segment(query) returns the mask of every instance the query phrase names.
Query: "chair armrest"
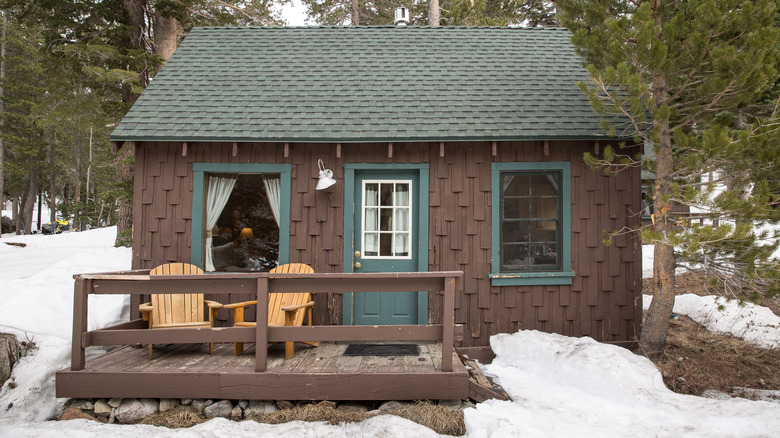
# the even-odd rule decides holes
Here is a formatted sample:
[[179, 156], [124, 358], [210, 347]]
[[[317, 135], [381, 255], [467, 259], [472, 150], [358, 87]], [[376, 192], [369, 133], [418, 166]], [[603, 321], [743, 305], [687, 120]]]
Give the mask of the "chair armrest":
[[257, 301], [246, 301], [244, 302], [234, 303], [223, 305], [222, 307], [226, 309], [233, 309], [241, 307], [244, 307], [257, 304]]
[[304, 304], [288, 306], [281, 307], [281, 310], [287, 312], [295, 311], [303, 308], [310, 307], [314, 306], [314, 302], [310, 300], [310, 302]]
[[153, 308], [150, 302], [146, 303], [144, 303], [139, 306], [139, 310], [142, 314], [142, 320], [145, 321], [149, 321], [151, 312], [152, 312]]
[[204, 301], [210, 309], [217, 309], [225, 307], [221, 304], [217, 302], [209, 300], [204, 300]]

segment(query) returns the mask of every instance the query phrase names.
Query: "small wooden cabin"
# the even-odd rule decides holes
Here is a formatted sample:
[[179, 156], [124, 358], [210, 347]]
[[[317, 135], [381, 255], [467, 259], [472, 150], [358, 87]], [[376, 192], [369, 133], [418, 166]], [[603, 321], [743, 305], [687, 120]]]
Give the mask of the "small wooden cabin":
[[[532, 329], [625, 344], [638, 338], [641, 321], [641, 246], [637, 235], [619, 235], [610, 246], [603, 244], [604, 232], [639, 225], [642, 206], [639, 168], [610, 177], [585, 165], [583, 153], [597, 154], [620, 139], [607, 136], [576, 82], [588, 79], [564, 29], [429, 27], [402, 27], [196, 28], [189, 35], [111, 135], [116, 147], [132, 148], [135, 155], [133, 269], [143, 269], [174, 261], [189, 262], [213, 271], [266, 271], [278, 263], [295, 262], [310, 264], [317, 273], [455, 271], [466, 273], [455, 300], [455, 322], [464, 325], [463, 347], [486, 346], [492, 334]], [[368, 294], [317, 295], [314, 324], [423, 324], [440, 319], [441, 307], [424, 292], [410, 292], [379, 300]], [[318, 191], [322, 169], [331, 170], [335, 184]]]

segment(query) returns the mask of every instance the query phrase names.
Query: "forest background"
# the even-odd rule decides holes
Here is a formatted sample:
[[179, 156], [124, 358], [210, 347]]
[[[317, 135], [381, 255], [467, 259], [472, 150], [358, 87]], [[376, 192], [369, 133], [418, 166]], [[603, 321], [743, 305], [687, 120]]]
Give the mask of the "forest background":
[[[572, 31], [573, 41], [592, 78], [579, 86], [605, 119], [630, 121], [619, 126], [605, 122], [604, 128], [644, 144], [654, 153], [633, 157], [608, 148], [601, 157], [585, 157], [591, 166], [613, 173], [638, 165], [655, 175], [649, 185], [650, 204], [654, 207], [653, 223], [633, 230], [604, 230], [606, 242], [616, 233], [641, 233], [643, 241], [655, 245], [654, 300], [642, 333], [642, 346], [648, 354], [660, 351], [665, 339], [674, 298], [674, 277], [678, 266], [701, 271], [736, 298], [757, 300], [780, 292], [780, 267], [777, 255], [780, 210], [780, 20], [776, 0], [303, 0], [309, 22], [326, 25], [392, 25], [395, 7], [409, 7], [412, 25], [564, 26]], [[133, 157], [129, 147], [113, 154], [109, 134], [194, 26], [273, 26], [286, 24], [278, 11], [292, 0], [0, 0], [0, 204], [9, 199], [13, 207], [9, 225], [19, 232], [32, 233], [32, 222], [45, 223], [60, 217], [71, 221], [76, 229], [118, 225], [117, 245], [131, 245]], [[685, 206], [698, 214], [698, 222], [675, 216], [672, 205]], [[34, 218], [36, 201], [53, 207], [49, 218]]]

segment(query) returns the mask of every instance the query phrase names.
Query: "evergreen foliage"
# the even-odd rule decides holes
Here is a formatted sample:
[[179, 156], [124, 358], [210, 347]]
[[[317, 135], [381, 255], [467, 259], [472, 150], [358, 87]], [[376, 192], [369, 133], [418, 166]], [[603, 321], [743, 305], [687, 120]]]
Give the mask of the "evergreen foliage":
[[[780, 67], [780, 33], [777, 26], [777, 1], [728, 0], [646, 1], [606, 0], [598, 1], [556, 0], [561, 22], [573, 32], [572, 40], [586, 61], [591, 81], [580, 85], [596, 111], [609, 116], [603, 125], [612, 133], [633, 136], [635, 143], [651, 145], [654, 154], [644, 158], [626, 155], [623, 150], [607, 150], [602, 157], [586, 156], [588, 163], [613, 171], [640, 165], [655, 173], [653, 192], [654, 224], [639, 230], [644, 242], [655, 244], [654, 298], [643, 329], [641, 344], [649, 353], [662, 348], [674, 299], [674, 276], [677, 266], [702, 271], [718, 280], [719, 286], [741, 299], [773, 295], [780, 289], [780, 264], [772, 255], [778, 246], [778, 232], [769, 230], [766, 225], [780, 222], [780, 211], [777, 207], [777, 170], [780, 166], [780, 147], [777, 140], [780, 126], [778, 74]], [[696, 215], [696, 220], [672, 214], [672, 205], [688, 206]]]
[[[0, 7], [8, 17], [6, 29], [6, 64], [4, 125], [0, 128], [5, 144], [5, 155], [0, 174], [4, 179], [3, 189], [6, 199], [16, 200], [22, 212], [18, 221], [31, 231], [32, 203], [39, 193], [56, 209], [56, 216], [73, 221], [76, 228], [122, 224], [122, 229], [129, 229], [131, 222], [133, 156], [125, 148], [119, 156], [113, 155], [108, 138], [111, 131], [160, 68], [165, 58], [192, 27], [207, 25], [265, 25], [282, 24], [271, 8], [288, 0], [1, 0]], [[122, 244], [129, 244], [129, 239], [122, 238]], [[53, 218], [41, 218], [44, 224]]]

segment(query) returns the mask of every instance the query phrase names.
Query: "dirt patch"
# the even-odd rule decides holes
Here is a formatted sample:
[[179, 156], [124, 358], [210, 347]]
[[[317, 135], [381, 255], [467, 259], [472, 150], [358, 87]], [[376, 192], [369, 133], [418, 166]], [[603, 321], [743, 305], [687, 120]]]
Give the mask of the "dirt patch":
[[[671, 320], [665, 348], [662, 355], [651, 359], [662, 373], [665, 384], [673, 391], [685, 394], [701, 395], [705, 390], [712, 389], [731, 394], [734, 388], [743, 387], [759, 389], [780, 390], [780, 349], [764, 349], [727, 335], [713, 333], [683, 314], [676, 319]], [[711, 295], [724, 296], [722, 292], [705, 277], [694, 273], [688, 273], [676, 276], [675, 287], [678, 295], [691, 293], [702, 296]], [[776, 298], [764, 300], [761, 304], [770, 308], [776, 315], [780, 315], [780, 301]], [[650, 294], [650, 279], [643, 279], [644, 294]]]
[[741, 387], [761, 389], [780, 390], [780, 350], [759, 348], [736, 338], [712, 333], [686, 316], [682, 315], [671, 321], [665, 349], [662, 356], [653, 360], [662, 373], [666, 386], [676, 392], [686, 394], [700, 395], [706, 390], [711, 389], [731, 393], [734, 388]]

